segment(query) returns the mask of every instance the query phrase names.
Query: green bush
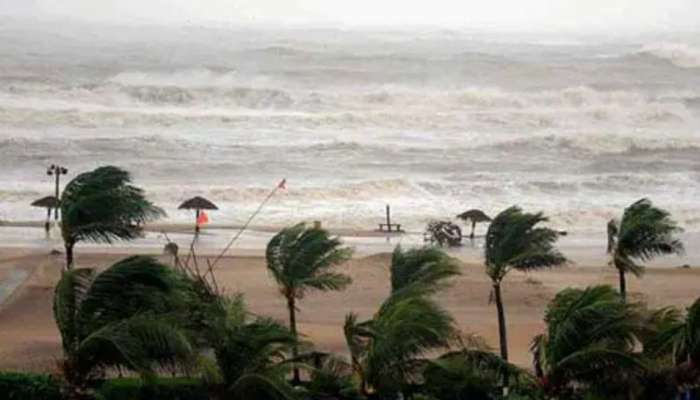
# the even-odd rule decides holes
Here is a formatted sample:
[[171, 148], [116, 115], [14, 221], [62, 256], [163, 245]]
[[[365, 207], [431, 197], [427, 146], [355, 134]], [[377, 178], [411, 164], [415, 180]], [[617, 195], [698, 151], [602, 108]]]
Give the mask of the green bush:
[[5, 372], [0, 372], [0, 397], [4, 400], [61, 400], [60, 383], [49, 375]]
[[160, 378], [153, 382], [145, 383], [141, 380], [136, 378], [120, 378], [106, 381], [97, 391], [97, 398], [100, 400], [152, 400], [156, 399], [171, 400], [209, 400], [207, 388], [201, 381], [195, 379], [185, 378]]

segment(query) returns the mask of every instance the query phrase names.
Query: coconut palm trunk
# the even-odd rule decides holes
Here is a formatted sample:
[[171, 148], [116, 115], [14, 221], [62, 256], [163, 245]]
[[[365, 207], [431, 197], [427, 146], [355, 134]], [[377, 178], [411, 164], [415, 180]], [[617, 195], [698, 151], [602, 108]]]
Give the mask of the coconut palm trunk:
[[[290, 330], [294, 338], [298, 340], [298, 336], [296, 326], [296, 309], [295, 300], [294, 296], [288, 296], [287, 299], [288, 310], [289, 312]], [[293, 369], [293, 384], [300, 384], [300, 374], [299, 369], [295, 366]], [[292, 356], [295, 360], [298, 356], [298, 349], [297, 342], [295, 342], [292, 347]]]
[[[493, 284], [494, 298], [496, 304], [498, 321], [500, 353], [503, 360], [507, 362], [508, 358], [507, 328], [506, 324], [504, 306], [502, 299], [500, 283], [498, 282]], [[503, 384], [504, 394], [507, 394], [507, 390], [509, 382], [509, 377], [507, 371], [504, 371], [503, 378]]]
[[70, 270], [73, 268], [74, 260], [74, 255], [73, 251], [75, 244], [75, 243], [70, 241], [66, 241], [64, 245], [65, 245], [66, 257], [66, 270]]
[[619, 280], [619, 290], [620, 296], [622, 301], [626, 301], [626, 280], [625, 273], [624, 269], [620, 268], [618, 268]]

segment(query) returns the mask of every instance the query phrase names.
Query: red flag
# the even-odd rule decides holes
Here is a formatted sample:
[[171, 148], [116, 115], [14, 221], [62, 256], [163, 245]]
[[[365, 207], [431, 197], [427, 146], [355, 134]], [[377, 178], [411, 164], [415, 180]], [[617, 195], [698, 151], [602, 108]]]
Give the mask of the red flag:
[[197, 219], [197, 225], [199, 226], [204, 225], [209, 223], [209, 219], [207, 214], [203, 211], [200, 211], [199, 217]]
[[286, 190], [286, 178], [285, 178], [278, 184], [277, 188], [282, 190]]

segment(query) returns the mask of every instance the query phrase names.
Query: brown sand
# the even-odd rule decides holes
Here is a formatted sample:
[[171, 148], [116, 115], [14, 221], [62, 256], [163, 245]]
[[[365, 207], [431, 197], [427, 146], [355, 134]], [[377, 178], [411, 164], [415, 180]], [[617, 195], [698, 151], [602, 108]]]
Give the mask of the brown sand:
[[[51, 307], [53, 288], [60, 274], [63, 257], [16, 250], [0, 250], [0, 281], [14, 268], [28, 268], [31, 272], [28, 277], [0, 307], [0, 369], [50, 371], [61, 354], [60, 338], [53, 321]], [[352, 260], [341, 268], [353, 277], [354, 282], [346, 291], [335, 293], [323, 293], [311, 292], [299, 302], [300, 312], [298, 318], [300, 330], [321, 349], [339, 352], [346, 352], [342, 331], [345, 314], [352, 311], [363, 317], [370, 317], [389, 291], [388, 272], [389, 254], [382, 254]], [[543, 326], [542, 317], [546, 305], [556, 292], [568, 286], [579, 287], [601, 283], [617, 285], [617, 276], [611, 268], [578, 266], [527, 274], [512, 272], [503, 284], [511, 359], [522, 366], [529, 366], [531, 358], [528, 349], [533, 336], [542, 332]], [[494, 347], [498, 344], [495, 306], [489, 303], [490, 285], [480, 265], [463, 263], [463, 275], [456, 280], [451, 288], [437, 297], [450, 310], [464, 331], [481, 335]], [[266, 269], [263, 257], [228, 257], [218, 266], [217, 275], [220, 286], [231, 292], [243, 292], [253, 312], [286, 321], [286, 307]], [[643, 279], [628, 278], [628, 286], [633, 296], [644, 299], [654, 306], [666, 305], [687, 306], [700, 295], [699, 283], [700, 269], [649, 269]], [[123, 256], [115, 254], [79, 254], [78, 263], [83, 266], [105, 266]]]

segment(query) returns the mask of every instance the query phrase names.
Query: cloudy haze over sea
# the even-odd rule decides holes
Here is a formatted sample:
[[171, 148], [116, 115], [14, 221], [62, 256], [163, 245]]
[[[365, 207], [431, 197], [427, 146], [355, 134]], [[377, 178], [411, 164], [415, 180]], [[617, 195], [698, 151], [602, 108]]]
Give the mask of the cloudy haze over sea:
[[58, 161], [73, 173], [109, 163], [126, 167], [154, 201], [166, 208], [172, 221], [190, 221], [191, 215], [174, 209], [186, 197], [200, 194], [219, 204], [221, 211], [211, 215], [213, 223], [241, 223], [282, 176], [288, 178], [288, 191], [277, 196], [256, 222], [282, 225], [302, 219], [320, 219], [332, 226], [374, 227], [382, 216], [384, 204], [391, 203], [400, 222], [419, 230], [429, 218], [447, 218], [474, 206], [494, 213], [513, 203], [549, 213], [555, 225], [567, 230], [602, 231], [606, 220], [643, 195], [670, 209], [689, 231], [700, 230], [700, 40], [679, 34], [603, 37], [471, 33], [446, 29], [388, 30], [348, 29], [248, 29], [159, 26], [121, 27], [68, 23], [28, 24], [19, 19], [4, 18], [0, 32], [0, 220], [40, 219], [42, 212], [27, 205], [36, 198], [51, 193], [52, 185], [44, 167]]

